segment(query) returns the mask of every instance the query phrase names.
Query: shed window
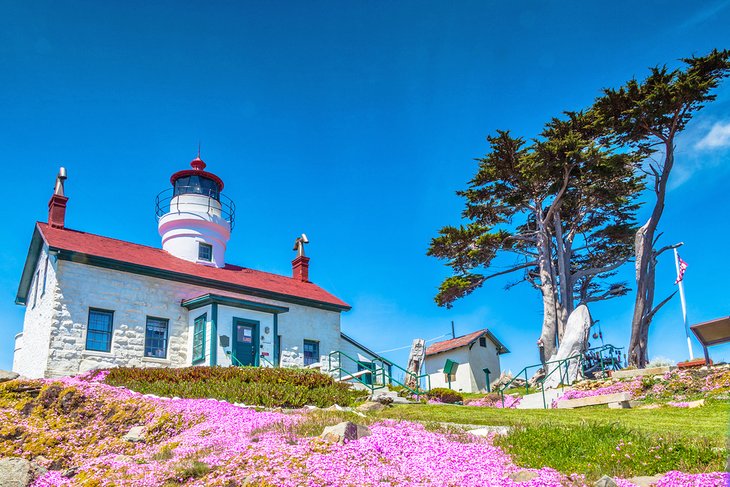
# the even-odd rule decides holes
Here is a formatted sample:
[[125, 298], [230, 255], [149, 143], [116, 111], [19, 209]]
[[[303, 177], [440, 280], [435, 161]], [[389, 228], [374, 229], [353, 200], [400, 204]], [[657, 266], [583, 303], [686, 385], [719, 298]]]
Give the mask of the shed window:
[[89, 312], [86, 341], [86, 349], [95, 351], [108, 352], [111, 350], [111, 343], [113, 327], [113, 311], [94, 309], [90, 309]]
[[199, 245], [198, 259], [204, 261], [208, 261], [208, 262], [212, 261], [212, 245], [200, 242]]
[[319, 362], [320, 358], [319, 353], [319, 342], [310, 340], [304, 340], [303, 348], [304, 358], [304, 364], [305, 366], [313, 364]]
[[479, 340], [479, 346], [485, 348], [486, 348], [486, 338], [484, 337], [480, 337]]
[[162, 358], [166, 358], [168, 335], [168, 320], [159, 318], [147, 317], [145, 340], [145, 357]]
[[207, 315], [203, 314], [194, 320], [193, 341], [193, 346], [192, 363], [196, 364], [204, 361], [205, 355], [205, 338]]

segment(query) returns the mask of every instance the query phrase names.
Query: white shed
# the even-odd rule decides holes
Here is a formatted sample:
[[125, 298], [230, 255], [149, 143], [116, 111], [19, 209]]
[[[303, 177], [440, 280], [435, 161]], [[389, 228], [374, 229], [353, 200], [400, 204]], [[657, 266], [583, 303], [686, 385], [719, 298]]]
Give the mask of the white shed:
[[488, 329], [482, 329], [466, 335], [432, 344], [426, 349], [425, 369], [430, 378], [430, 388], [450, 388], [457, 391], [470, 393], [487, 391], [487, 382], [485, 369], [489, 370], [490, 382], [498, 378], [501, 372], [499, 355], [510, 352]]

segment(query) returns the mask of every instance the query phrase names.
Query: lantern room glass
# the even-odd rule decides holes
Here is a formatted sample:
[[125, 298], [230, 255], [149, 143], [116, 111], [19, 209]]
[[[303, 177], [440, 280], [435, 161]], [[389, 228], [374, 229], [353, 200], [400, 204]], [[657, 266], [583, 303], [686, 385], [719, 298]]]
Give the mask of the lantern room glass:
[[174, 196], [186, 194], [198, 194], [208, 196], [220, 202], [220, 191], [217, 183], [212, 179], [197, 175], [192, 175], [190, 176], [184, 176], [177, 179], [174, 184]]

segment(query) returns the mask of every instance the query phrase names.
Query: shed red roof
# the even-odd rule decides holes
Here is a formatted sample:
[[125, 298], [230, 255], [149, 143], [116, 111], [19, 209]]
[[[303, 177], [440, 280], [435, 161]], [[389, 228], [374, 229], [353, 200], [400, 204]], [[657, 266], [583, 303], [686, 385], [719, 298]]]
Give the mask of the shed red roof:
[[234, 287], [243, 294], [248, 290], [313, 301], [345, 310], [351, 309], [348, 304], [311, 282], [304, 282], [289, 277], [228, 264], [221, 268], [210, 267], [181, 259], [173, 256], [164, 250], [65, 228], [54, 228], [43, 222], [38, 222], [37, 227], [44, 241], [51, 248], [138, 266], [145, 270], [157, 270], [200, 279]]
[[426, 355], [431, 355], [468, 345], [480, 337], [488, 330], [483, 329], [466, 335], [435, 343], [429, 346], [426, 351]]
[[426, 351], [426, 356], [433, 355], [455, 349], [460, 347], [467, 346], [474, 342], [482, 336], [486, 336], [496, 345], [498, 354], [509, 353], [508, 349], [487, 329], [482, 329], [472, 333], [451, 339], [435, 343], [429, 346]]

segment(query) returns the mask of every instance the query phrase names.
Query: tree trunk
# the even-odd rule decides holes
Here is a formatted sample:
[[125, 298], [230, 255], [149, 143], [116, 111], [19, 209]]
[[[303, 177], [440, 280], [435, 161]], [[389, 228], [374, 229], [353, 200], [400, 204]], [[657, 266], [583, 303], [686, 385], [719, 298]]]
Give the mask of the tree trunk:
[[647, 222], [637, 233], [635, 247], [637, 292], [632, 323], [632, 329], [628, 355], [629, 364], [643, 369], [648, 363], [648, 330], [652, 316], [654, 295], [656, 255], [653, 248], [656, 230], [664, 210], [667, 180], [673, 166], [674, 158], [673, 135], [665, 139], [665, 158], [661, 173], [655, 176], [654, 190], [656, 195], [656, 201], [651, 216]]
[[558, 342], [562, 342], [568, 319], [574, 308], [573, 291], [574, 285], [570, 268], [570, 262], [572, 258], [572, 250], [568, 242], [564, 239], [560, 211], [557, 209], [553, 215], [553, 220], [552, 224], [555, 237], [557, 268], [559, 288], [558, 311], [558, 317], [557, 334]]
[[540, 228], [538, 233], [537, 244], [539, 253], [538, 260], [538, 266], [541, 286], [540, 284], [543, 301], [543, 322], [541, 335], [538, 344], [540, 348], [540, 355], [543, 362], [554, 354], [556, 350], [557, 320], [557, 291], [555, 287], [554, 274], [552, 263], [552, 253], [550, 243], [550, 239], [543, 225], [539, 223]]

